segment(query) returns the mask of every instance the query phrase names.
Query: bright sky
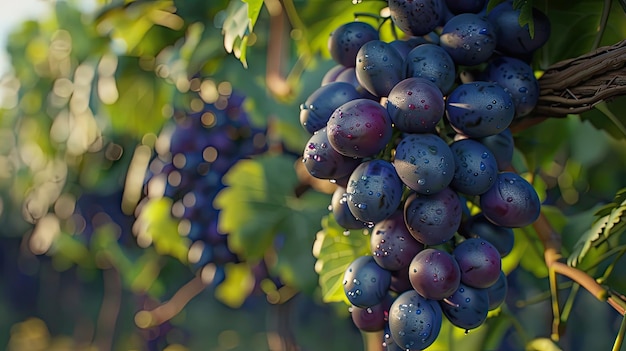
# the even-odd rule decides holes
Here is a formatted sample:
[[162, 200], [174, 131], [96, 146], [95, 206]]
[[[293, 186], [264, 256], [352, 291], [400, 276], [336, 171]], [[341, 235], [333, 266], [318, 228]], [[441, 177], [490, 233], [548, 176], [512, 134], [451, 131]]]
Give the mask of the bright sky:
[[53, 3], [51, 0], [0, 0], [0, 76], [7, 72], [10, 68], [5, 48], [6, 44], [7, 35], [22, 22], [26, 19], [34, 19], [45, 15], [50, 9]]

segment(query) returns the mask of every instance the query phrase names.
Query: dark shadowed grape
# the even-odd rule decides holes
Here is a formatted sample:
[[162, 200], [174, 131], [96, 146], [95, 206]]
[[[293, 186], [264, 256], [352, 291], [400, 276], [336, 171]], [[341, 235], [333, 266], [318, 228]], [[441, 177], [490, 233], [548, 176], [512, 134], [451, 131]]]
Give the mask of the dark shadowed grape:
[[451, 56], [455, 63], [462, 65], [471, 66], [485, 62], [490, 58], [496, 47], [496, 34], [494, 26], [485, 18], [473, 13], [465, 13], [454, 16], [444, 26], [440, 38], [440, 45]]
[[376, 159], [362, 163], [356, 168], [350, 177], [347, 188], [347, 202], [350, 210], [355, 217], [360, 220], [367, 223], [376, 223], [388, 217], [397, 210], [401, 202], [403, 187], [402, 183], [395, 170], [392, 164], [381, 159]]
[[496, 82], [507, 90], [511, 94], [515, 108], [515, 117], [521, 117], [527, 115], [535, 108], [539, 97], [539, 84], [530, 65], [523, 61], [512, 57], [498, 57], [489, 62], [489, 63], [483, 72], [484, 80]]
[[363, 308], [371, 307], [382, 302], [386, 295], [390, 284], [391, 276], [390, 272], [377, 265], [372, 256], [361, 256], [353, 261], [346, 270], [344, 275], [343, 286], [345, 294], [352, 305]]
[[477, 140], [489, 148], [493, 154], [497, 162], [498, 168], [501, 171], [507, 170], [511, 164], [514, 151], [514, 140], [510, 128], [506, 128], [500, 133], [476, 139]]
[[389, 44], [379, 40], [374, 40], [365, 43], [357, 53], [355, 71], [358, 82], [370, 93], [378, 97], [387, 96], [393, 87], [404, 78], [403, 66], [404, 60], [400, 53]]
[[467, 228], [468, 234], [483, 239], [491, 243], [498, 251], [501, 257], [504, 257], [512, 251], [514, 244], [514, 233], [512, 228], [499, 226], [494, 224], [485, 218], [483, 214], [478, 214], [470, 219]]
[[486, 4], [486, 0], [445, 0], [445, 4], [447, 5], [448, 10], [454, 14], [471, 13], [476, 13], [480, 12], [484, 8]]
[[321, 179], [337, 179], [349, 175], [361, 163], [361, 159], [345, 156], [337, 152], [330, 144], [327, 134], [326, 129], [323, 128], [313, 134], [305, 146], [302, 160], [308, 172], [314, 177]]
[[403, 210], [397, 210], [392, 215], [379, 222], [373, 227], [370, 239], [370, 243], [372, 254], [376, 262], [382, 267], [393, 272], [407, 267], [415, 255], [424, 248], [423, 244], [416, 241], [408, 230], [405, 223]]
[[448, 145], [439, 136], [432, 134], [407, 134], [401, 140], [396, 149], [395, 158], [393, 162], [399, 176], [408, 187], [421, 194], [433, 194], [447, 187], [454, 176], [454, 157]]
[[435, 132], [435, 128], [443, 116], [445, 109], [445, 105], [442, 93], [436, 85], [428, 80], [421, 78], [412, 77], [403, 80], [394, 86], [389, 94], [386, 107], [390, 117], [395, 126], [399, 131], [409, 133], [430, 133]]
[[351, 317], [353, 322], [358, 329], [367, 332], [383, 331], [386, 325], [388, 317], [388, 312], [394, 299], [388, 294], [381, 302], [373, 306], [365, 308], [354, 306], [350, 307]]
[[330, 117], [335, 109], [347, 102], [361, 97], [353, 85], [345, 82], [331, 82], [316, 89], [306, 100], [300, 107], [300, 121], [302, 126], [311, 134], [325, 127]]
[[505, 301], [508, 290], [508, 283], [507, 278], [504, 272], [500, 272], [500, 275], [497, 281], [493, 285], [486, 289], [488, 294], [489, 304], [489, 310], [493, 310], [498, 307]]
[[413, 288], [410, 281], [408, 273], [408, 266], [406, 269], [402, 269], [395, 271], [391, 271], [391, 280], [390, 291], [397, 292], [395, 293], [400, 293], [404, 292], [408, 290], [412, 290]]
[[414, 289], [423, 297], [434, 300], [439, 300], [447, 297], [453, 294], [457, 289], [460, 283], [461, 273], [455, 258], [445, 251], [432, 248], [428, 248], [419, 252], [412, 260], [409, 267], [409, 278]]
[[498, 169], [496, 159], [488, 148], [476, 140], [468, 139], [462, 139], [454, 142], [449, 146], [454, 156], [454, 161], [455, 167], [454, 176], [449, 186], [458, 192], [470, 195], [479, 195], [487, 191], [494, 183], [498, 173]]
[[399, 29], [410, 36], [419, 36], [427, 34], [435, 29], [440, 22], [443, 12], [443, 6], [440, 0], [389, 0], [388, 4], [392, 20]]
[[453, 87], [456, 76], [456, 71], [455, 64], [452, 58], [443, 48], [438, 45], [432, 44], [423, 44], [416, 47], [409, 52], [405, 59], [405, 78], [416, 77], [426, 79], [437, 85], [443, 94], [447, 94]]
[[347, 67], [354, 67], [356, 63], [356, 55], [362, 45], [372, 40], [378, 40], [379, 36], [378, 31], [368, 23], [355, 21], [343, 24], [334, 30], [331, 34], [328, 41], [328, 47], [331, 55], [335, 62]]
[[411, 37], [407, 39], [398, 39], [394, 40], [389, 43], [392, 47], [398, 51], [403, 59], [407, 56], [410, 51], [419, 45], [430, 42], [423, 37]]
[[347, 197], [346, 188], [338, 186], [333, 193], [331, 200], [331, 210], [333, 214], [335, 220], [342, 228], [347, 229], [361, 229], [366, 228], [366, 223], [363, 222], [356, 219], [350, 210], [347, 201]]
[[327, 132], [329, 141], [333, 148], [342, 154], [351, 157], [368, 157], [376, 154], [382, 150], [391, 139], [392, 131], [392, 123], [387, 111], [380, 103], [367, 99], [355, 99], [344, 104], [337, 108], [332, 114], [327, 124]]
[[421, 350], [431, 345], [435, 340], [439, 334], [441, 328], [442, 318], [442, 309], [436, 301], [427, 299], [421, 296], [415, 290], [410, 290], [398, 296], [391, 306], [389, 313], [389, 324], [390, 334], [393, 340], [404, 350]]
[[498, 279], [501, 269], [501, 257], [495, 247], [486, 240], [477, 238], [469, 238], [462, 242], [453, 250], [452, 254], [458, 263], [461, 273], [461, 281], [465, 284], [477, 288], [486, 288], [494, 284]]
[[489, 304], [487, 290], [474, 288], [465, 285], [462, 282], [456, 292], [445, 300], [447, 301], [440, 301], [439, 303], [444, 314], [453, 325], [467, 330], [476, 328], [485, 322], [488, 312]]
[[509, 93], [496, 83], [480, 81], [463, 84], [454, 89], [448, 96], [446, 104], [446, 115], [450, 123], [455, 130], [460, 133], [473, 138], [478, 138], [496, 134], [501, 132], [509, 126], [514, 117], [515, 111], [512, 99]]
[[441, 191], [432, 195], [420, 195], [413, 193], [406, 199], [404, 209], [405, 219], [408, 229], [415, 239], [426, 245], [438, 245], [447, 241], [452, 237], [459, 227], [462, 213], [460, 197], [451, 188], [446, 188]]
[[506, 227], [523, 227], [532, 223], [538, 218], [540, 212], [541, 204], [538, 196], [535, 190], [531, 184], [519, 175], [511, 172], [502, 172], [498, 176], [495, 184], [485, 193], [480, 196], [480, 206], [485, 217], [494, 224]]

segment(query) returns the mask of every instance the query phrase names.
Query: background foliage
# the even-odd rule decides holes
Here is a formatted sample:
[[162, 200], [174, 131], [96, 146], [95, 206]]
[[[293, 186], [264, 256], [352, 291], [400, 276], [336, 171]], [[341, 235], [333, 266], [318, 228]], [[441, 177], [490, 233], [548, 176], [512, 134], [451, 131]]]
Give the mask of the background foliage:
[[[334, 185], [313, 180], [303, 174], [297, 160], [308, 137], [298, 121], [299, 105], [320, 83], [322, 76], [332, 65], [325, 45], [332, 29], [357, 17], [376, 25], [377, 19], [362, 14], [379, 14], [385, 1], [231, 0], [99, 1], [96, 12], [83, 13], [74, 1], [57, 1], [49, 19], [24, 22], [10, 37], [8, 45], [13, 71], [1, 80], [5, 90], [0, 111], [0, 268], [2, 283], [0, 326], [0, 344], [11, 350], [91, 349], [194, 350], [278, 350], [271, 340], [295, 340], [302, 350], [362, 349], [362, 338], [352, 325], [338, 281], [352, 258], [367, 253], [368, 233], [354, 232], [347, 236], [326, 213]], [[143, 236], [132, 230], [148, 160], [153, 155], [162, 129], [168, 125], [175, 109], [194, 106], [193, 92], [205, 97], [228, 94], [230, 88], [246, 94], [245, 107], [258, 125], [269, 128], [269, 150], [259, 157], [239, 162], [226, 176], [226, 187], [214, 203], [222, 211], [220, 227], [230, 235], [231, 249], [246, 259], [245, 263], [226, 267], [227, 278], [222, 284], [205, 287], [177, 316], [160, 326], [142, 328], [139, 311], [150, 310], [175, 296], [194, 276], [187, 257], [189, 244], [170, 215], [171, 202], [155, 202], [145, 211]], [[563, 251], [570, 265], [581, 268], [614, 290], [626, 293], [624, 227], [626, 172], [626, 107], [622, 97], [583, 114], [551, 119], [516, 133], [515, 167], [534, 184], [544, 202], [544, 214], [563, 237]], [[568, 329], [558, 346], [549, 341], [551, 321], [548, 276], [540, 241], [532, 228], [516, 229], [516, 249], [503, 261], [510, 285], [507, 307], [492, 316], [486, 325], [467, 335], [447, 324], [434, 348], [475, 350], [525, 346], [533, 350], [565, 349], [570, 350], [608, 349], [616, 336], [621, 317], [565, 278], [558, 283], [564, 303], [561, 326]], [[521, 5], [539, 7], [550, 17], [553, 35], [532, 63], [538, 74], [559, 60], [574, 57], [626, 38], [625, 14], [618, 1], [533, 1]], [[249, 290], [240, 288], [260, 259], [268, 261], [270, 272], [281, 279], [287, 289], [264, 283]], [[81, 204], [98, 204], [95, 217], [80, 212]], [[395, 30], [386, 23], [381, 29], [384, 40], [392, 40]]]

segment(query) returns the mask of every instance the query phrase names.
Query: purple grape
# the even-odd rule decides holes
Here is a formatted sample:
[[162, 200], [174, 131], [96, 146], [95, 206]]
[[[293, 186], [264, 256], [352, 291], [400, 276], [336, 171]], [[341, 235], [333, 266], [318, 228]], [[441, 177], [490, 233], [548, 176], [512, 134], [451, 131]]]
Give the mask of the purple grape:
[[356, 63], [356, 56], [361, 46], [370, 41], [379, 39], [378, 31], [373, 27], [367, 23], [354, 21], [343, 24], [334, 30], [331, 34], [328, 41], [328, 47], [331, 55], [335, 62], [347, 67], [354, 67]]
[[408, 272], [408, 266], [406, 269], [402, 269], [395, 271], [391, 271], [391, 278], [390, 291], [398, 293], [402, 293], [409, 290], [413, 290], [409, 277]]
[[505, 301], [508, 290], [508, 283], [506, 275], [501, 270], [498, 280], [493, 285], [486, 289], [488, 294], [489, 304], [489, 310], [493, 310], [500, 306]]
[[498, 172], [496, 159], [488, 148], [479, 142], [471, 139], [462, 139], [454, 142], [449, 146], [454, 156], [454, 161], [455, 167], [454, 176], [449, 186], [460, 193], [470, 195], [479, 195], [487, 191], [495, 182]]
[[445, 103], [441, 92], [438, 87], [426, 79], [422, 78], [411, 77], [403, 80], [394, 86], [389, 94], [386, 107], [390, 117], [395, 126], [399, 131], [409, 133], [430, 133], [435, 132], [436, 126], [442, 118], [445, 110]]
[[312, 134], [325, 127], [330, 117], [335, 109], [347, 102], [361, 97], [353, 85], [345, 82], [332, 82], [320, 87], [313, 92], [300, 107], [300, 120], [301, 124], [308, 132]]
[[405, 78], [415, 77], [422, 78], [430, 81], [439, 87], [442, 93], [446, 94], [450, 92], [454, 84], [456, 76], [456, 71], [455, 64], [452, 58], [443, 48], [438, 45], [428, 43], [417, 46], [409, 52], [405, 59]]
[[480, 206], [485, 217], [494, 224], [505, 227], [523, 227], [532, 223], [539, 217], [541, 204], [537, 193], [531, 184], [519, 175], [512, 172], [502, 172], [498, 176], [494, 185], [485, 193], [480, 196]]
[[339, 185], [333, 193], [331, 200], [331, 209], [335, 220], [342, 228], [347, 229], [361, 229], [366, 228], [366, 223], [363, 222], [356, 219], [350, 210], [347, 201], [347, 197], [346, 188]]
[[404, 60], [400, 53], [389, 44], [379, 40], [373, 40], [364, 44], [358, 52], [356, 58], [356, 64], [355, 71], [358, 82], [370, 93], [378, 97], [387, 96], [393, 87], [404, 78], [403, 65]]
[[336, 81], [339, 75], [349, 68], [345, 66], [340, 64], [336, 64], [336, 65], [329, 69], [324, 75], [320, 84], [320, 86], [323, 86]]
[[390, 334], [394, 342], [404, 350], [421, 350], [426, 348], [432, 344], [439, 334], [441, 328], [442, 318], [442, 311], [437, 301], [427, 299], [421, 296], [415, 290], [410, 290], [398, 296], [391, 306], [389, 313], [389, 324]]
[[449, 188], [446, 188], [441, 191], [432, 195], [420, 195], [413, 193], [406, 198], [404, 210], [406, 224], [410, 232], [416, 240], [426, 245], [439, 245], [451, 239], [460, 225], [462, 213], [461, 208], [461, 202], [458, 194]]
[[443, 299], [451, 295], [456, 291], [460, 284], [461, 274], [459, 266], [454, 257], [445, 251], [432, 248], [427, 248], [417, 253], [409, 265], [409, 278], [414, 289], [422, 296], [428, 299], [437, 300]]
[[392, 164], [381, 159], [374, 159], [363, 163], [356, 168], [350, 177], [348, 185], [346, 189], [347, 193], [347, 202], [350, 210], [354, 217], [361, 221], [368, 223], [376, 223], [383, 220], [393, 214], [399, 206], [401, 202], [403, 187], [402, 183], [395, 170]]
[[344, 156], [336, 151], [330, 144], [327, 134], [326, 129], [322, 128], [311, 136], [304, 149], [302, 161], [311, 176], [321, 179], [337, 179], [349, 175], [361, 163], [361, 159]]
[[413, 49], [419, 45], [429, 43], [425, 38], [421, 37], [411, 37], [407, 39], [398, 39], [394, 40], [389, 43], [392, 47], [398, 51], [403, 59], [407, 57], [408, 53]]
[[476, 328], [484, 323], [487, 317], [489, 304], [487, 289], [481, 289], [473, 288], [461, 283], [458, 289], [449, 297], [444, 301], [439, 301], [440, 306], [444, 314], [453, 325], [467, 330]]
[[461, 273], [461, 282], [466, 285], [477, 288], [486, 288], [494, 284], [498, 279], [501, 269], [501, 256], [495, 247], [486, 240], [477, 238], [469, 238], [462, 242], [453, 250], [452, 254], [458, 263]]
[[443, 6], [440, 0], [389, 0], [388, 3], [392, 21], [400, 30], [410, 36], [421, 36], [427, 34], [435, 29], [440, 22], [440, 19], [443, 14]]
[[446, 104], [446, 115], [452, 127], [458, 132], [472, 138], [479, 138], [500, 133], [509, 126], [514, 117], [515, 111], [512, 99], [509, 93], [496, 83], [480, 81], [463, 84], [454, 89], [448, 96]]
[[483, 214], [478, 214], [471, 219], [467, 229], [470, 235], [483, 239], [491, 243], [498, 251], [501, 257], [504, 257], [512, 251], [514, 244], [514, 233], [512, 228], [499, 226], [494, 224], [485, 218]]
[[345, 82], [350, 84], [354, 86], [356, 91], [359, 93], [359, 97], [377, 101], [381, 100], [379, 98], [368, 91], [362, 86], [358, 80], [356, 75], [356, 71], [354, 67], [349, 67], [342, 72], [338, 75], [336, 81], [341, 82]]
[[351, 157], [369, 157], [374, 155], [381, 151], [391, 139], [392, 131], [392, 125], [391, 120], [385, 108], [377, 102], [367, 99], [355, 99], [344, 104], [337, 108], [332, 114], [327, 124], [327, 132], [329, 141], [333, 148], [342, 154]]
[[510, 57], [497, 57], [488, 64], [483, 73], [485, 80], [495, 82], [502, 86], [511, 94], [515, 109], [515, 117], [520, 117], [528, 115], [536, 106], [539, 96], [539, 84], [530, 65], [521, 60]]
[[481, 12], [484, 8], [486, 4], [486, 0], [445, 0], [445, 3], [449, 11], [454, 14], [471, 13], [477, 13]]
[[352, 321], [359, 330], [367, 332], [383, 331], [387, 323], [388, 312], [394, 299], [388, 294], [381, 302], [373, 306], [365, 308], [354, 306], [350, 307]]
[[500, 133], [476, 139], [478, 141], [489, 148], [495, 157], [499, 170], [502, 171], [507, 170], [511, 166], [514, 150], [514, 140], [510, 128], [506, 128]]
[[520, 9], [513, 9], [513, 1], [505, 1], [492, 9], [488, 14], [488, 19], [494, 26], [497, 38], [497, 50], [509, 55], [520, 58], [527, 58], [546, 43], [550, 36], [551, 32], [551, 26], [548, 16], [538, 9], [533, 7], [532, 12], [532, 20], [534, 24], [534, 37], [530, 35], [528, 24], [522, 27], [519, 23], [520, 13]]
[[496, 32], [494, 26], [485, 18], [473, 13], [464, 13], [455, 16], [448, 21], [443, 27], [440, 39], [440, 46], [444, 48], [456, 63], [460, 65], [473, 66], [485, 62], [490, 58], [496, 47], [497, 41]]
[[408, 187], [420, 194], [433, 194], [440, 191], [448, 186], [454, 176], [454, 157], [448, 145], [439, 136], [432, 134], [407, 134], [402, 139], [396, 148], [395, 158], [393, 162], [399, 176]]
[[370, 239], [371, 250], [375, 261], [382, 267], [393, 272], [407, 267], [415, 255], [424, 248], [424, 245], [415, 240], [406, 226], [404, 219], [404, 215], [402, 210], [397, 210], [391, 216], [379, 222], [373, 227]]
[[372, 256], [362, 256], [357, 258], [349, 265], [344, 274], [343, 287], [345, 293], [350, 303], [355, 306], [363, 308], [367, 308], [381, 303], [387, 294], [388, 289], [390, 285], [391, 276], [390, 272], [377, 265]]

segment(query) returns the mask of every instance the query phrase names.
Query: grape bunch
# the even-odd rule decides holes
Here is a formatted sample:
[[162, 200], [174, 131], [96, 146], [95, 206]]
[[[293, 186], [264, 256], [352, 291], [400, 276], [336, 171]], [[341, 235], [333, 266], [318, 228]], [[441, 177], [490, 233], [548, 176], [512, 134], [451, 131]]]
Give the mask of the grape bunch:
[[[238, 92], [230, 90], [228, 94], [220, 94], [215, 101], [208, 102], [200, 100], [200, 95], [191, 100], [197, 102], [202, 101], [201, 105], [191, 103], [188, 108], [175, 110], [172, 122], [160, 135], [155, 146], [157, 154], [150, 162], [145, 182], [145, 202], [164, 197], [172, 199], [171, 213], [178, 223], [179, 234], [187, 238], [189, 243], [188, 260], [194, 269], [198, 270], [210, 265], [214, 275], [213, 284], [218, 285], [224, 278], [224, 264], [240, 261], [239, 257], [228, 248], [228, 236], [218, 230], [218, 219], [219, 211], [212, 205], [216, 196], [224, 187], [222, 177], [239, 160], [262, 152], [267, 149], [264, 129], [253, 126], [242, 105], [245, 97]], [[138, 223], [140, 223], [144, 206], [139, 206]]]
[[360, 21], [345, 23], [334, 30], [328, 41], [329, 51], [336, 65], [326, 73], [320, 86], [300, 106], [300, 123], [312, 135], [304, 148], [302, 162], [313, 177], [329, 180], [337, 185], [329, 208], [336, 222], [345, 229], [371, 229], [371, 255], [359, 257], [348, 266], [343, 277], [343, 286], [355, 325], [363, 331], [386, 331], [383, 342], [387, 350], [422, 350], [431, 345], [438, 336], [444, 316], [456, 327], [469, 330], [484, 324], [489, 311], [497, 308], [506, 299], [507, 283], [500, 259], [513, 250], [513, 228], [532, 224], [540, 214], [540, 200], [532, 185], [512, 168], [514, 141], [510, 128], [512, 122], [531, 113], [539, 97], [538, 82], [529, 63], [533, 53], [547, 41], [551, 30], [548, 18], [538, 10], [533, 10], [534, 36], [517, 22], [521, 11], [513, 7], [512, 1], [504, 2], [487, 12], [486, 1], [430, 0], [388, 0], [388, 18], [404, 36], [398, 39], [383, 42], [377, 28]]

